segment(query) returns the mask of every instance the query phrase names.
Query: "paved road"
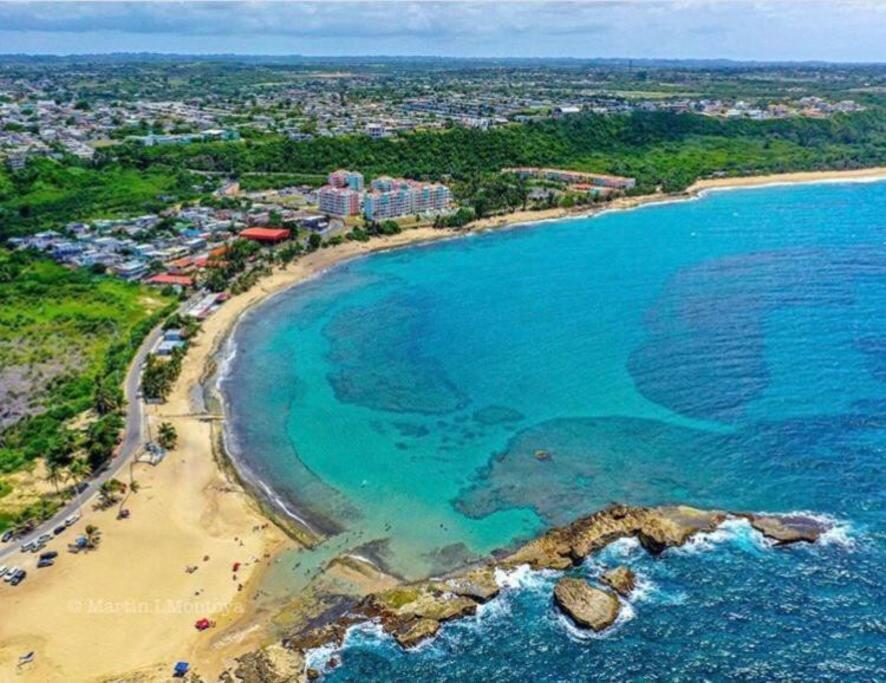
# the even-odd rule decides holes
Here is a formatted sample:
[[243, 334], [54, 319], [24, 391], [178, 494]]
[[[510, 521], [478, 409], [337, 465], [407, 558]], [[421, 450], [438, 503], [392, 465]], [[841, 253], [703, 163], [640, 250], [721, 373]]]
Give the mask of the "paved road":
[[[138, 350], [129, 368], [124, 387], [124, 394], [127, 401], [127, 411], [124, 435], [116, 456], [110, 462], [108, 468], [96, 477], [87, 482], [87, 488], [66, 505], [53, 517], [40, 525], [33, 531], [21, 539], [8, 542], [0, 547], [0, 562], [20, 552], [20, 545], [44, 533], [50, 533], [67, 517], [75, 512], [84, 505], [95, 495], [102, 484], [117, 474], [142, 447], [145, 441], [146, 423], [142, 401], [138, 396], [141, 368], [149, 351], [163, 334], [159, 325], [146, 338]], [[73, 539], [65, 539], [69, 542]]]

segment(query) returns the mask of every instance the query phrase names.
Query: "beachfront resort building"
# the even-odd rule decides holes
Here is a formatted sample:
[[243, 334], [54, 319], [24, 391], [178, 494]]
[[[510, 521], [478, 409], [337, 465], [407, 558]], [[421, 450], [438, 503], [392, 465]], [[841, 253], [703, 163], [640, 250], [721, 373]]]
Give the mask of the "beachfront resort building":
[[562, 169], [530, 167], [503, 168], [502, 173], [511, 173], [523, 178], [534, 178], [569, 184], [584, 184], [621, 190], [629, 190], [635, 188], [636, 182], [634, 178], [581, 172]]
[[318, 201], [318, 205], [321, 212], [328, 215], [343, 216], [352, 216], [360, 213], [361, 201], [362, 192], [343, 187], [336, 187], [328, 185], [321, 188], [317, 193]]
[[364, 176], [360, 173], [343, 169], [339, 169], [329, 174], [327, 178], [328, 185], [337, 188], [346, 188], [357, 191], [362, 191], [364, 188]]
[[417, 181], [383, 176], [373, 180], [371, 184], [372, 190], [365, 194], [363, 204], [364, 216], [369, 220], [378, 220], [413, 214], [419, 214], [447, 209], [451, 202], [451, 192], [447, 186], [437, 183], [423, 183]]
[[447, 210], [451, 202], [451, 193], [448, 187], [439, 183], [425, 183], [408, 179], [383, 176], [372, 180], [370, 191], [364, 191], [364, 177], [359, 173], [342, 169], [329, 174], [328, 183], [317, 192], [319, 210], [324, 214], [339, 216], [355, 216], [362, 211], [367, 220], [381, 220], [402, 216]]
[[317, 192], [319, 209], [325, 214], [341, 216], [351, 216], [359, 214], [361, 206], [364, 187], [364, 179], [361, 173], [340, 169], [329, 174], [327, 178], [328, 183]]

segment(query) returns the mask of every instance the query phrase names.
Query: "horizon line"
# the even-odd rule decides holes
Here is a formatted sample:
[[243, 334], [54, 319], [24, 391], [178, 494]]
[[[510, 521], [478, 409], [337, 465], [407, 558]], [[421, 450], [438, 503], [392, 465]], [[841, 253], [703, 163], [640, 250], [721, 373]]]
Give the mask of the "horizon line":
[[852, 66], [885, 66], [886, 61], [850, 61], [822, 59], [775, 59], [738, 59], [726, 57], [632, 57], [628, 56], [612, 57], [534, 56], [511, 55], [507, 56], [452, 56], [432, 54], [375, 54], [369, 53], [337, 54], [268, 53], [143, 51], [86, 52], [53, 53], [49, 52], [0, 52], [0, 58], [40, 58], [61, 59], [84, 58], [133, 57], [203, 58], [252, 59], [354, 60], [359, 59], [469, 61], [509, 61], [564, 62], [653, 63], [659, 62], [710, 63], [723, 63], [741, 65], [829, 65]]

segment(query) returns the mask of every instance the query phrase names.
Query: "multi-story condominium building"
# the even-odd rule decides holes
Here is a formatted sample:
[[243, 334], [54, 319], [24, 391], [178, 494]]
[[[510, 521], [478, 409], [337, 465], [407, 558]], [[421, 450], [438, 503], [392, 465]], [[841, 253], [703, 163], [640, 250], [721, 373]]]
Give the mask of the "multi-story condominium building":
[[361, 199], [361, 192], [347, 187], [339, 187], [328, 185], [321, 188], [317, 193], [319, 209], [322, 213], [331, 215], [346, 216], [356, 215], [360, 213]]
[[329, 174], [328, 179], [328, 184], [337, 188], [348, 188], [355, 191], [362, 191], [364, 188], [364, 179], [362, 173], [350, 171], [344, 169], [340, 169]]
[[504, 173], [513, 173], [524, 178], [533, 177], [571, 184], [580, 183], [625, 190], [634, 188], [636, 182], [634, 178], [581, 172], [562, 169], [530, 167], [504, 168]]
[[438, 183], [423, 183], [411, 180], [380, 177], [371, 182], [372, 191], [366, 193], [364, 197], [364, 215], [369, 221], [445, 209], [451, 203], [451, 193], [447, 187]]

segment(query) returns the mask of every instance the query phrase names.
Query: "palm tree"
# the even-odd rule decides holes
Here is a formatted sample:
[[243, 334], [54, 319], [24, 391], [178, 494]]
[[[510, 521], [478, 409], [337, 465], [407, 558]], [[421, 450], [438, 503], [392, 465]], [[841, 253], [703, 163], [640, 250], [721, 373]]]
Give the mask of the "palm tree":
[[49, 462], [47, 466], [47, 472], [46, 479], [55, 486], [56, 493], [59, 493], [59, 485], [65, 478], [64, 472], [65, 471], [61, 464], [57, 462]]
[[122, 408], [124, 401], [122, 390], [112, 380], [106, 379], [100, 379], [96, 386], [93, 397], [94, 405], [96, 412], [100, 415], [105, 415], [116, 411]]
[[91, 472], [91, 469], [88, 462], [80, 457], [72, 461], [68, 466], [68, 470], [70, 474], [75, 480], [82, 481], [86, 479]]
[[170, 450], [175, 448], [177, 441], [177, 433], [173, 425], [167, 422], [164, 422], [160, 424], [158, 431], [158, 443], [165, 449]]

